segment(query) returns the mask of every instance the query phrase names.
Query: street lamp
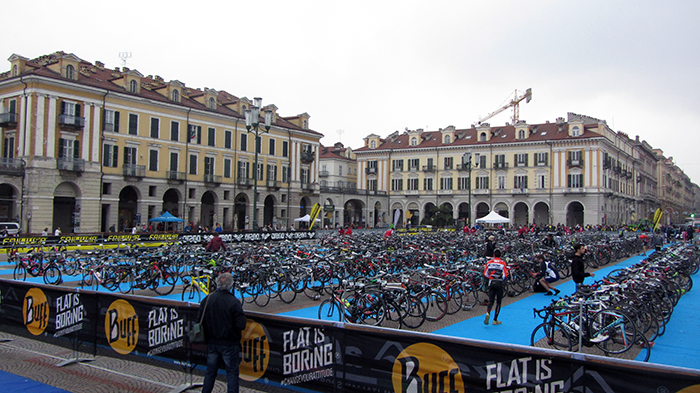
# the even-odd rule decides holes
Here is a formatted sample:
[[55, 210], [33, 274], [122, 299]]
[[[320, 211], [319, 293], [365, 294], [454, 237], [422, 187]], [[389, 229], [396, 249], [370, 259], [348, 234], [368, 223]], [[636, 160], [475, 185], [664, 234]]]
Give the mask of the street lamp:
[[265, 110], [264, 117], [264, 131], [259, 129], [260, 124], [259, 120], [262, 103], [262, 98], [256, 97], [254, 100], [254, 105], [244, 111], [247, 133], [255, 132], [255, 143], [254, 168], [253, 172], [254, 176], [253, 217], [252, 229], [256, 232], [258, 228], [257, 223], [257, 202], [258, 196], [257, 189], [257, 185], [259, 177], [258, 168], [258, 154], [261, 147], [261, 143], [259, 135], [261, 131], [265, 133], [269, 132], [272, 122], [272, 110]]
[[471, 177], [472, 163], [472, 153], [471, 149], [467, 149], [469, 150], [462, 156], [462, 167], [467, 169], [468, 173], [468, 188], [467, 186], [468, 194], [468, 203], [469, 209], [468, 220], [468, 224], [471, 228], [472, 223], [471, 218], [472, 209], [473, 209], [471, 202], [471, 185], [472, 181]]

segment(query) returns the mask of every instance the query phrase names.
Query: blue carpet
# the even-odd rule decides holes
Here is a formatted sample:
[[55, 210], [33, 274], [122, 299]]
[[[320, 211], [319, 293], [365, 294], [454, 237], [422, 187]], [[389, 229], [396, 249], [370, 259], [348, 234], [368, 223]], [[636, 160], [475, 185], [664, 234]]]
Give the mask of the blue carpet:
[[0, 384], [4, 391], [16, 393], [59, 393], [63, 392], [70, 393], [69, 391], [53, 387], [27, 378], [2, 371], [0, 371]]

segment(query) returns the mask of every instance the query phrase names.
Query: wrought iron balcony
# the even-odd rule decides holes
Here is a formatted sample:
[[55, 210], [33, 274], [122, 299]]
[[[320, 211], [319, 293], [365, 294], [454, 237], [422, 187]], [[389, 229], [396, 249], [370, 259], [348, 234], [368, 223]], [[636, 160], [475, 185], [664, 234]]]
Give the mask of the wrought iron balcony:
[[435, 165], [424, 165], [423, 167], [423, 171], [426, 172], [435, 172], [437, 168], [436, 167]]
[[186, 173], [185, 172], [171, 171], [167, 171], [166, 174], [168, 180], [183, 181], [184, 181], [186, 177]]
[[205, 183], [216, 184], [220, 184], [222, 181], [222, 176], [218, 175], [209, 174], [205, 174], [204, 177], [204, 181]]
[[529, 190], [526, 188], [513, 188], [510, 192], [514, 195], [524, 195], [529, 194]]
[[145, 177], [146, 168], [145, 165], [124, 164], [123, 169], [123, 175], [129, 177], [136, 177], [141, 178]]
[[237, 184], [241, 186], [245, 186], [250, 187], [253, 185], [253, 180], [252, 178], [240, 177], [237, 180]]
[[302, 163], [310, 163], [314, 161], [315, 155], [313, 151], [303, 151], [301, 152], [301, 156], [300, 158]]
[[366, 168], [365, 169], [365, 173], [368, 174], [377, 174], [377, 168], [375, 167], [368, 167]]
[[19, 159], [11, 158], [0, 158], [0, 174], [15, 176], [20, 176], [23, 174], [25, 165], [23, 160]]
[[508, 163], [506, 162], [495, 162], [494, 165], [494, 169], [507, 169], [508, 167]]
[[81, 173], [85, 171], [85, 160], [76, 158], [67, 158], [63, 157], [57, 159], [57, 169], [61, 171]]
[[18, 116], [17, 113], [13, 113], [10, 112], [6, 113], [0, 113], [0, 127], [9, 128], [15, 128], [17, 125], [17, 120]]
[[267, 183], [266, 182], [268, 188], [273, 189], [280, 189], [281, 187], [281, 182], [272, 180], [268, 180]]
[[315, 184], [311, 183], [301, 183], [301, 189], [306, 191], [310, 191], [314, 190], [315, 186]]
[[84, 128], [85, 118], [77, 116], [65, 114], [61, 114], [58, 119], [58, 123], [60, 127], [72, 129], [76, 130]]

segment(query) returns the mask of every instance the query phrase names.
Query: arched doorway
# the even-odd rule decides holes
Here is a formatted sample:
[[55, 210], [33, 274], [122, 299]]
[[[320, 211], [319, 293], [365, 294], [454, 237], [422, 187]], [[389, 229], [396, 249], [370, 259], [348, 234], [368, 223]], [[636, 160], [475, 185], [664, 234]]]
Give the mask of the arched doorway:
[[[310, 210], [312, 206], [309, 198], [305, 196], [305, 197], [301, 198], [300, 202], [300, 206], [299, 213], [298, 217], [303, 217], [307, 214], [310, 214]], [[308, 228], [308, 227], [310, 223], [302, 222], [297, 222], [296, 225], [300, 228]]]
[[[391, 214], [391, 220], [390, 225], [395, 223], [395, 227], [397, 228], [402, 226], [404, 222], [404, 216], [405, 216], [403, 208], [401, 204], [399, 203], [395, 203], [392, 205]], [[397, 213], [398, 215], [398, 221], [397, 218]]]
[[549, 213], [549, 207], [546, 203], [542, 202], [538, 202], [534, 207], [534, 223], [538, 225], [546, 225], [550, 224]]
[[574, 201], [569, 204], [567, 208], [567, 216], [566, 218], [567, 222], [567, 226], [573, 227], [577, 224], [583, 226], [584, 220], [584, 207], [579, 201]]
[[234, 205], [233, 222], [233, 226], [234, 230], [240, 231], [248, 229], [247, 226], [249, 222], [249, 218], [247, 214], [248, 197], [244, 192], [236, 196]]
[[201, 198], [201, 210], [200, 221], [202, 226], [211, 230], [214, 228], [215, 220], [215, 211], [216, 195], [211, 191], [206, 191]]
[[502, 202], [495, 204], [494, 211], [503, 217], [508, 218], [510, 218], [509, 214], [508, 207], [505, 203]]
[[420, 213], [418, 204], [412, 201], [407, 207], [407, 211], [405, 215], [407, 224], [406, 223], [407, 228], [419, 225], [420, 219]]
[[[67, 182], [58, 185], [54, 191], [53, 212], [53, 228], [60, 227], [63, 233], [72, 233], [79, 231], [80, 223], [80, 205], [76, 202], [80, 192], [75, 184]], [[135, 212], [135, 200], [134, 207], [129, 225], [129, 230], [134, 225], [133, 216], [133, 212]], [[120, 195], [120, 212], [121, 210], [121, 193]]]
[[[180, 217], [179, 208], [180, 195], [178, 190], [174, 189], [169, 189], [164, 193], [163, 200], [162, 210], [161, 214], [166, 211], [171, 213], [174, 217]], [[148, 219], [153, 218], [152, 216]]]
[[481, 202], [477, 204], [476, 209], [476, 219], [482, 218], [483, 217], [489, 214], [490, 210], [489, 206], [486, 202]]
[[[17, 193], [14, 187], [8, 184], [0, 184], [0, 221], [10, 222], [11, 221], [15, 221], [17, 217], [14, 217], [19, 213], [15, 213], [15, 208], [14, 208], [16, 201]], [[21, 229], [26, 230], [25, 227]]]
[[527, 225], [528, 221], [529, 207], [523, 202], [517, 202], [514, 207], [514, 224], [517, 226], [523, 225]]
[[272, 195], [268, 195], [264, 201], [263, 222], [263, 226], [272, 225], [275, 217], [275, 208], [274, 210], [275, 202], [275, 197]]
[[362, 221], [362, 209], [363, 205], [361, 201], [354, 199], [348, 201], [344, 204], [343, 211], [343, 225], [352, 225], [354, 224], [359, 225]]
[[434, 219], [436, 212], [437, 214], [437, 207], [431, 202], [424, 204], [423, 217], [421, 221], [421, 225], [433, 225], [433, 217]]
[[468, 203], [464, 202], [465, 203], [460, 203], [458, 206], [458, 220], [459, 220], [465, 224], [469, 222], [469, 215], [470, 211]]

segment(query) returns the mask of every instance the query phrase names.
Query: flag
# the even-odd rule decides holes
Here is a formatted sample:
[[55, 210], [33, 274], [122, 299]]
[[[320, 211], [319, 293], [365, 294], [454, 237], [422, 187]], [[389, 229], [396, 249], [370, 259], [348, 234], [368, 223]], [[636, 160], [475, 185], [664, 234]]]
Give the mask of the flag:
[[309, 230], [311, 230], [313, 227], [321, 209], [320, 205], [319, 203], [315, 203], [311, 209], [310, 220]]

